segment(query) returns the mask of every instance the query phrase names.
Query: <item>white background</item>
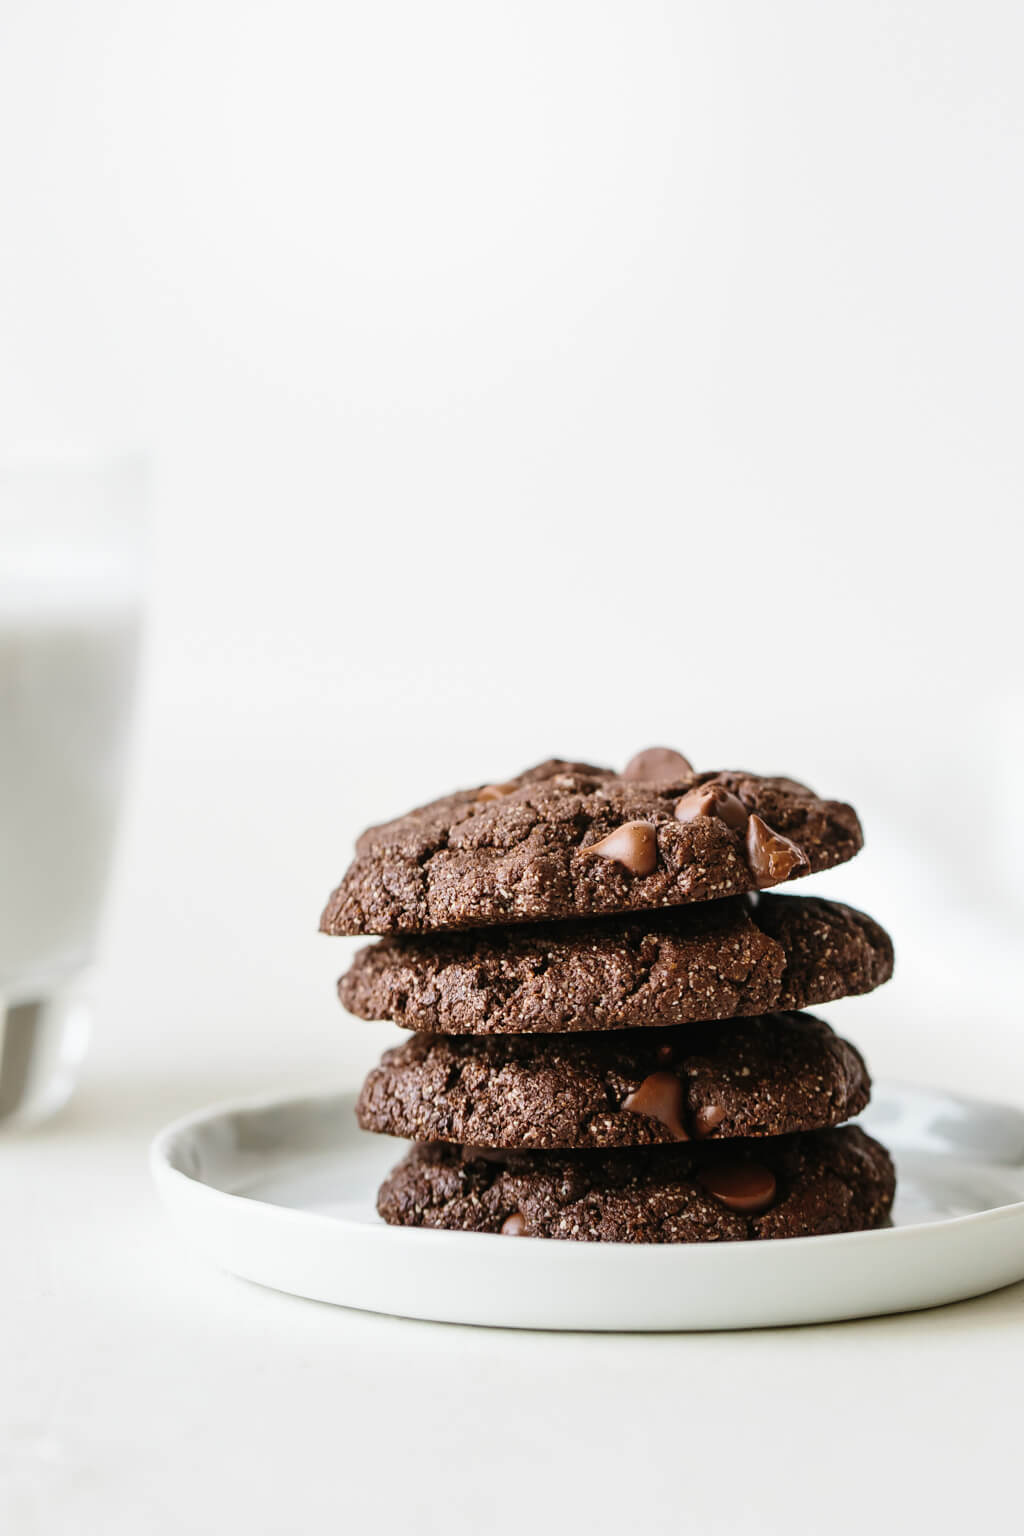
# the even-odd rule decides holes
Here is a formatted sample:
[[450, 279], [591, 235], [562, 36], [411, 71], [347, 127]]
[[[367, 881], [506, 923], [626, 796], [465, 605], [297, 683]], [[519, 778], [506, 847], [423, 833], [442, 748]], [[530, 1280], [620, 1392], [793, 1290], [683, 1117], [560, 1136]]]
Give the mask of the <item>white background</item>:
[[316, 936], [317, 913], [360, 827], [456, 784], [499, 779], [550, 753], [615, 763], [661, 739], [709, 766], [785, 771], [859, 806], [869, 839], [863, 857], [815, 886], [868, 907], [895, 932], [899, 975], [885, 992], [830, 1012], [885, 1072], [1024, 1101], [1018, 962], [1024, 822], [1017, 780], [1024, 743], [1019, 614], [1024, 231], [1021, 15], [1013, 4], [388, 3], [0, 0], [0, 444], [73, 436], [148, 446], [155, 463], [151, 620], [135, 768], [107, 928], [100, 1034], [81, 1098], [62, 1123], [0, 1156], [21, 1228], [0, 1328], [14, 1324], [1, 1388], [19, 1531], [316, 1530], [338, 1522], [448, 1532], [568, 1518], [578, 1525], [818, 1530], [928, 1508], [934, 1529], [991, 1511], [1011, 1449], [991, 1393], [1017, 1342], [1021, 1292], [925, 1318], [743, 1339], [547, 1340], [354, 1318], [251, 1291], [181, 1254], [148, 1205], [142, 1149], [160, 1122], [211, 1097], [359, 1078], [388, 1031], [345, 1022], [331, 992], [348, 947]]

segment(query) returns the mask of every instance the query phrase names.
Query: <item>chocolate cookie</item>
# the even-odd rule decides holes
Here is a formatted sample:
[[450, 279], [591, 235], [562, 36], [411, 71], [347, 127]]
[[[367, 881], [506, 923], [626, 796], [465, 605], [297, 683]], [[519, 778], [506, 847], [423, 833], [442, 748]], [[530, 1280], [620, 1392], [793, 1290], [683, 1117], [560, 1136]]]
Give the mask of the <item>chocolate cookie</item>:
[[851, 806], [821, 799], [796, 781], [733, 771], [694, 773], [676, 753], [652, 766], [643, 753], [623, 773], [554, 759], [505, 782], [457, 792], [361, 835], [354, 860], [320, 918], [322, 931], [334, 934], [420, 932], [649, 909], [703, 901], [763, 888], [849, 860], [862, 846], [861, 828]]
[[442, 1145], [417, 1145], [392, 1172], [379, 1191], [377, 1211], [390, 1224], [583, 1241], [649, 1243], [698, 1242], [800, 1237], [861, 1230], [881, 1226], [890, 1211], [896, 1180], [886, 1149], [855, 1126], [749, 1144], [655, 1147], [603, 1153], [525, 1152], [479, 1157], [474, 1150]]
[[803, 1013], [783, 1013], [735, 1023], [719, 1023], [624, 1033], [529, 1036], [450, 1036], [418, 1034], [387, 1053], [367, 1077], [357, 1104], [358, 1123], [367, 1130], [427, 1141], [441, 1141], [499, 1148], [592, 1148], [629, 1147], [692, 1139], [767, 1137], [834, 1126], [859, 1113], [869, 1101], [870, 1079], [859, 1053], [821, 1021]]
[[364, 1019], [390, 1019], [406, 1028], [447, 1033], [544, 1033], [635, 1028], [766, 1013], [775, 1009], [796, 1009], [870, 991], [891, 977], [894, 953], [887, 933], [868, 916], [844, 905], [813, 898], [762, 895], [754, 904], [746, 896], [645, 914], [423, 936], [391, 936], [361, 950], [338, 986], [344, 1008]]

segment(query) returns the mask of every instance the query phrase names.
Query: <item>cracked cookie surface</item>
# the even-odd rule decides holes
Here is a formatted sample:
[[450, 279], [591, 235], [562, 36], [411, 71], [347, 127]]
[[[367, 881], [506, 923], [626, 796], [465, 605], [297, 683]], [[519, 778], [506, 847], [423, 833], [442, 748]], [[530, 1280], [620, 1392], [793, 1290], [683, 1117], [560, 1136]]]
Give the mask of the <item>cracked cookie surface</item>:
[[[635, 780], [590, 765], [550, 760], [508, 781], [457, 792], [365, 832], [356, 843], [356, 857], [322, 913], [321, 930], [334, 934], [413, 933], [668, 907], [748, 892], [777, 881], [776, 869], [788, 879], [832, 867], [854, 856], [864, 841], [856, 814], [848, 804], [822, 799], [794, 781], [734, 771], [682, 773], [675, 779]], [[694, 814], [692, 805], [676, 814], [684, 795], [707, 784], [717, 786], [720, 799], [695, 797], [714, 814]]]
[[452, 1036], [417, 1034], [386, 1053], [364, 1082], [356, 1110], [362, 1129], [425, 1141], [440, 1141], [492, 1148], [597, 1148], [642, 1146], [681, 1140], [767, 1137], [834, 1126], [859, 1113], [867, 1105], [871, 1084], [861, 1055], [821, 1021], [807, 1014], [781, 1013], [747, 1020], [612, 1034]]
[[548, 1033], [636, 1028], [760, 1014], [777, 1009], [799, 1009], [870, 991], [890, 978], [893, 965], [892, 942], [872, 918], [842, 904], [807, 897], [761, 895], [754, 905], [745, 896], [630, 916], [457, 932], [438, 936], [394, 936], [362, 949], [338, 985], [344, 1008], [364, 1019], [389, 1019], [409, 1029], [455, 1034]]
[[[880, 1226], [890, 1213], [896, 1177], [887, 1151], [858, 1127], [848, 1127], [755, 1143], [689, 1144], [598, 1153], [524, 1152], [482, 1158], [466, 1147], [418, 1144], [391, 1173], [379, 1191], [377, 1208], [384, 1221], [397, 1225], [572, 1240], [642, 1243], [699, 1242], [789, 1238], [862, 1230]], [[774, 1191], [765, 1209], [737, 1210], [725, 1201], [742, 1182]]]

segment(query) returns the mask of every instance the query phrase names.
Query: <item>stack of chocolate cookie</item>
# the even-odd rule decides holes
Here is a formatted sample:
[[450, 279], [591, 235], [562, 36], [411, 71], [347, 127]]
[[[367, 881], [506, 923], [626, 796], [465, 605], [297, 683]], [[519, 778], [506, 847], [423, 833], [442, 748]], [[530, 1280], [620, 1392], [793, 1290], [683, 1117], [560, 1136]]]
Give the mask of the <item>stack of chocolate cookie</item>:
[[583, 1240], [679, 1242], [799, 1236], [873, 1228], [887, 1218], [895, 1187], [886, 1150], [848, 1121], [869, 1102], [869, 1076], [857, 1050], [803, 1008], [874, 989], [892, 974], [892, 946], [883, 929], [868, 916], [832, 901], [759, 892], [850, 859], [863, 844], [853, 808], [820, 798], [796, 780], [732, 771], [696, 773], [680, 754], [659, 747], [637, 755], [623, 772], [552, 760], [507, 781], [459, 792], [362, 834], [353, 863], [322, 914], [323, 932], [385, 935], [360, 953], [338, 986], [343, 1005], [361, 1018], [391, 1020], [415, 1032], [368, 1075], [357, 1106], [361, 1126], [416, 1142], [379, 1191], [378, 1210], [392, 1224]]

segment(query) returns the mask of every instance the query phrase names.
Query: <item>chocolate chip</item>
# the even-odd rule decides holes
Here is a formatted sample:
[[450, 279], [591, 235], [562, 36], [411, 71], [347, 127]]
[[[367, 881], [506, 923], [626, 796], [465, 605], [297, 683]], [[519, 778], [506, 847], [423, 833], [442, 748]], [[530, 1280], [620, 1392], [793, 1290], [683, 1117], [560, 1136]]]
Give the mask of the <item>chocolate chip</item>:
[[637, 875], [648, 875], [655, 869], [658, 861], [658, 848], [656, 830], [653, 824], [642, 821], [634, 821], [623, 824], [597, 842], [580, 850], [584, 855], [595, 855], [621, 864], [631, 873]]
[[694, 771], [688, 760], [678, 752], [664, 747], [653, 747], [637, 753], [628, 763], [622, 774], [623, 779], [642, 782], [655, 782], [689, 777]]
[[514, 782], [508, 782], [485, 785], [477, 792], [476, 799], [484, 802], [497, 800], [515, 791], [520, 786]]
[[747, 809], [738, 797], [721, 784], [710, 782], [690, 789], [676, 804], [674, 814], [678, 821], [687, 822], [699, 817], [716, 817], [733, 830], [740, 831], [745, 829], [748, 817]]
[[750, 814], [746, 841], [748, 861], [758, 887], [762, 889], [782, 882], [798, 869], [806, 870], [810, 868], [809, 860], [803, 850], [793, 841], [772, 829], [757, 814]]
[[656, 1071], [645, 1078], [638, 1088], [623, 1100], [622, 1108], [633, 1113], [644, 1115], [657, 1120], [666, 1126], [676, 1140], [683, 1141], [690, 1139], [682, 1118], [684, 1103], [684, 1091], [682, 1081], [671, 1071]]
[[815, 792], [807, 786], [800, 782], [786, 776], [774, 776], [773, 785], [790, 793], [814, 798]]
[[702, 1184], [709, 1194], [734, 1212], [755, 1214], [765, 1211], [775, 1199], [777, 1187], [775, 1176], [768, 1168], [756, 1163], [724, 1163], [716, 1167], [704, 1170], [700, 1176]]
[[694, 1118], [694, 1127], [695, 1135], [699, 1140], [710, 1136], [713, 1132], [726, 1118], [726, 1110], [721, 1106], [713, 1103], [698, 1110]]
[[526, 1235], [527, 1226], [525, 1218], [520, 1212], [515, 1212], [506, 1218], [500, 1229], [501, 1235], [521, 1236]]

